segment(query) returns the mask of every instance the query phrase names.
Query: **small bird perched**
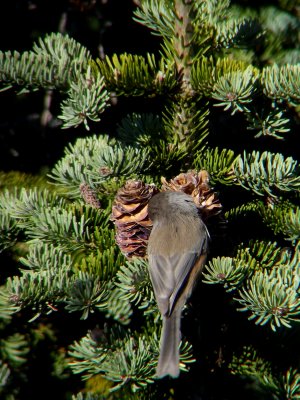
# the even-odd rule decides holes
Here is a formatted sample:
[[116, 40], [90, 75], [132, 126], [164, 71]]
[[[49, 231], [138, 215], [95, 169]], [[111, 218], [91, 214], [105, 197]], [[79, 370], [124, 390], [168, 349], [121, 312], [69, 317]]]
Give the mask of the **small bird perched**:
[[180, 322], [182, 310], [205, 263], [207, 257], [209, 236], [207, 229], [199, 214], [199, 211], [191, 196], [182, 192], [168, 191], [155, 194], [148, 203], [148, 214], [153, 223], [153, 227], [149, 238], [148, 246], [149, 271], [158, 307], [163, 319], [163, 323], [160, 344], [160, 352], [157, 369], [157, 377], [163, 377], [169, 375], [175, 378], [179, 376], [179, 364]]

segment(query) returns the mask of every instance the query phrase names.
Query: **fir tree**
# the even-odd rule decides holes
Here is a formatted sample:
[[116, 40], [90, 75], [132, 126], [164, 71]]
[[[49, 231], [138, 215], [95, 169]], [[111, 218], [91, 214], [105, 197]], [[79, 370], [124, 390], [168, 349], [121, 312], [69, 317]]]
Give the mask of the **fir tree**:
[[[73, 129], [82, 124], [90, 134], [65, 147], [65, 153], [45, 179], [1, 172], [0, 214], [0, 248], [3, 254], [13, 256], [16, 265], [3, 280], [0, 293], [1, 340], [0, 355], [0, 393], [7, 399], [18, 399], [18, 382], [26, 379], [26, 371], [30, 366], [30, 350], [37, 349], [38, 335], [42, 332], [53, 345], [55, 372], [57, 376], [74, 374], [85, 381], [85, 389], [72, 393], [73, 400], [182, 398], [187, 396], [237, 398], [250, 385], [253, 398], [296, 399], [300, 397], [299, 357], [295, 350], [299, 337], [300, 304], [299, 293], [300, 271], [299, 150], [297, 132], [299, 121], [300, 83], [298, 2], [280, 1], [280, 7], [246, 8], [231, 4], [228, 0], [141, 0], [132, 18], [160, 38], [160, 51], [143, 55], [127, 53], [108, 55], [103, 58], [93, 57], [88, 49], [67, 34], [51, 33], [38, 40], [28, 52], [7, 51], [0, 53], [0, 79], [3, 90], [13, 88], [22, 93], [45, 89], [60, 93], [62, 98], [59, 118], [63, 129]], [[149, 278], [146, 250], [151, 223], [147, 217], [147, 202], [153, 193], [167, 187], [189, 190], [192, 181], [196, 183], [199, 205], [207, 217], [207, 223], [212, 239], [210, 254], [200, 282], [184, 313], [181, 348], [181, 374], [178, 380], [157, 380], [155, 376], [161, 323]], [[134, 110], [116, 123], [113, 135], [102, 131], [101, 120], [116, 98], [138, 98], [148, 102], [149, 111], [141, 113]], [[57, 314], [71, 324], [66, 330], [70, 337], [62, 339], [63, 323]], [[16, 331], [21, 322], [27, 328]]]

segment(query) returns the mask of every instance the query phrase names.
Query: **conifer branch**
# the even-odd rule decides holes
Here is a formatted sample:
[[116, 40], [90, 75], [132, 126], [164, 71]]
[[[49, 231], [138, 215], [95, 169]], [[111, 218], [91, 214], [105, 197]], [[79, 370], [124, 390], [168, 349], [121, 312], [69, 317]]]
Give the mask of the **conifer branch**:
[[240, 185], [246, 189], [254, 191], [257, 195], [262, 195], [266, 193], [271, 196], [275, 197], [279, 191], [287, 192], [295, 190], [299, 192], [300, 186], [299, 167], [297, 161], [290, 157], [285, 158], [280, 153], [274, 154], [266, 151], [262, 153], [253, 151], [251, 154], [244, 153], [244, 155], [237, 158], [234, 167], [234, 173]]
[[[137, 335], [127, 330], [126, 332], [120, 328], [111, 330], [97, 333], [93, 332], [85, 337], [79, 342], [72, 344], [70, 355], [75, 359], [70, 365], [74, 372], [83, 374], [87, 378], [99, 373], [116, 383], [113, 390], [119, 389], [124, 385], [129, 384], [134, 392], [153, 382], [154, 368], [153, 356], [158, 351], [154, 341], [148, 341], [145, 337]], [[109, 352], [106, 351], [109, 347]]]
[[83, 393], [81, 392], [76, 395], [72, 395], [72, 400], [107, 400], [107, 395], [101, 395], [89, 392]]
[[17, 238], [19, 230], [16, 222], [6, 210], [2, 210], [0, 205], [0, 253], [4, 250], [8, 249], [8, 248], [13, 246], [17, 242]]
[[[109, 136], [102, 134], [80, 139], [66, 149], [65, 154], [49, 174], [52, 184], [19, 174], [0, 174], [0, 186], [7, 189], [0, 193], [0, 250], [10, 249], [18, 260], [18, 273], [13, 272], [0, 289], [0, 317], [4, 320], [0, 330], [13, 329], [13, 333], [0, 338], [0, 396], [5, 392], [15, 368], [22, 367], [29, 349], [25, 335], [17, 332], [14, 323], [21, 313], [29, 312], [31, 319], [57, 311], [71, 313], [74, 319], [88, 319], [92, 313], [101, 313], [100, 326], [70, 346], [71, 370], [85, 379], [110, 381], [110, 392], [96, 397], [103, 400], [113, 393], [114, 398], [146, 400], [164, 396], [154, 383], [161, 323], [149, 276], [146, 255], [147, 242], [152, 224], [147, 209], [150, 197], [160, 190], [191, 190], [191, 196], [214, 215], [219, 214], [222, 206], [208, 183], [208, 176], [222, 194], [229, 223], [242, 225], [244, 217], [247, 221], [254, 215], [265, 228], [258, 235], [264, 239], [250, 239], [257, 230], [247, 231], [248, 241], [235, 245], [239, 238], [229, 224], [225, 254], [214, 239], [213, 217], [207, 225], [212, 237], [211, 257], [202, 274], [204, 283], [222, 285], [242, 313], [258, 325], [269, 326], [273, 332], [292, 326], [300, 321], [299, 278], [300, 243], [299, 166], [295, 158], [284, 156], [290, 143], [282, 142], [283, 154], [248, 150], [252, 143], [245, 142], [245, 153], [237, 155], [240, 143], [232, 142], [232, 149], [226, 147], [227, 136], [219, 142], [218, 123], [223, 123], [222, 110], [245, 114], [240, 120], [246, 122], [256, 138], [271, 137], [256, 143], [264, 145], [274, 138], [283, 139], [286, 132], [293, 127], [286, 115], [296, 116], [299, 99], [299, 53], [297, 46], [299, 21], [271, 8], [250, 11], [231, 6], [229, 0], [194, 1], [190, 0], [142, 0], [134, 18], [161, 38], [160, 54], [148, 53], [144, 56], [125, 53], [94, 60], [87, 49], [66, 35], [50, 34], [40, 40], [28, 52], [0, 52], [0, 80], [4, 88], [15, 87], [21, 91], [56, 90], [64, 94], [60, 117], [67, 129], [82, 124], [88, 129], [89, 121], [99, 122], [99, 116], [109, 104], [109, 91], [121, 96], [158, 97], [161, 114], [130, 114], [117, 123], [117, 131]], [[297, 398], [300, 391], [298, 371], [290, 366], [282, 376], [274, 374], [271, 363], [265, 360], [253, 349], [245, 348], [244, 354], [234, 356], [229, 368], [233, 374], [254, 378], [274, 399]], [[180, 369], [185, 372], [194, 360], [191, 343], [181, 341]], [[85, 391], [73, 396], [73, 400], [97, 400], [87, 384]], [[211, 106], [218, 106], [216, 126], [209, 113]], [[290, 57], [296, 59], [295, 65], [282, 63]], [[115, 232], [113, 225], [117, 220], [123, 230]], [[276, 235], [280, 236], [280, 245], [273, 240]], [[288, 240], [289, 248], [284, 247], [283, 240]], [[264, 31], [265, 41], [258, 42]], [[122, 244], [123, 255], [116, 244]], [[197, 174], [189, 168], [202, 171]]]
[[134, 259], [130, 262], [126, 261], [125, 265], [122, 265], [117, 275], [117, 280], [116, 284], [120, 289], [121, 294], [122, 298], [129, 300], [132, 303], [139, 306], [139, 308], [144, 309], [147, 314], [156, 311], [157, 313], [157, 309], [152, 287], [149, 277], [148, 264], [145, 260]]
[[56, 88], [64, 91], [69, 87], [71, 82], [76, 81], [78, 77], [87, 69], [88, 62], [91, 57], [89, 51], [67, 35], [63, 35], [59, 33], [52, 33], [43, 39], [39, 38], [38, 43], [35, 43], [31, 52], [25, 52], [21, 54], [17, 52], [0, 52], [0, 81], [7, 85], [6, 88], [10, 88], [14, 85], [20, 85], [21, 87], [35, 90], [40, 87], [52, 89]]
[[299, 321], [300, 309], [300, 301], [298, 297], [299, 281], [299, 262], [300, 250], [299, 243], [295, 248], [294, 254], [284, 252], [274, 243], [253, 242], [248, 248], [241, 244], [235, 258], [225, 257], [218, 257], [211, 260], [203, 273], [205, 283], [212, 284], [222, 284], [227, 291], [238, 290], [238, 297], [233, 297], [237, 302], [243, 306], [239, 311], [251, 311], [250, 320], [256, 319], [255, 323], [262, 325], [269, 324], [273, 331], [282, 326], [290, 327], [293, 321]]
[[162, 57], [158, 62], [154, 55], [148, 53], [146, 57], [124, 53], [121, 55], [114, 54], [111, 58], [107, 56], [104, 60], [97, 59], [94, 64], [97, 69], [105, 79], [105, 85], [110, 91], [114, 91], [117, 95], [134, 96], [141, 96], [141, 95], [153, 97], [155, 95], [160, 95], [172, 92], [178, 85], [177, 78], [173, 63]]
[[11, 371], [8, 365], [1, 360], [0, 361], [0, 395], [1, 393], [7, 384], [9, 380], [10, 374], [11, 376]]
[[33, 51], [20, 54], [17, 52], [0, 53], [0, 80], [6, 85], [5, 89], [10, 88], [15, 85], [23, 87], [23, 90], [36, 90], [40, 88], [55, 89], [68, 93], [68, 98], [61, 103], [62, 113], [60, 117], [64, 122], [63, 128], [75, 127], [83, 123], [88, 130], [87, 120], [100, 121], [99, 115], [106, 107], [109, 99], [109, 95], [104, 85], [104, 79], [98, 72], [93, 74], [90, 65], [91, 61], [91, 56], [88, 50], [67, 35], [57, 34], [52, 33], [44, 38], [44, 40], [40, 39], [33, 47]]
[[249, 279], [247, 286], [239, 290], [239, 297], [234, 299], [243, 306], [239, 311], [251, 311], [250, 320], [255, 319], [257, 324], [264, 325], [269, 324], [272, 330], [276, 331], [279, 327], [284, 326], [290, 328], [293, 321], [299, 321], [300, 309], [300, 302], [298, 294], [299, 284], [299, 266], [300, 248], [298, 243], [292, 256], [285, 253], [285, 257], [279, 261], [278, 267], [270, 270], [258, 271]]
[[218, 257], [211, 260], [203, 273], [203, 282], [209, 284], [214, 284], [219, 283], [223, 285], [225, 289], [229, 292], [237, 288], [249, 273], [245, 264], [239, 260], [238, 261], [230, 257]]
[[[170, 142], [175, 144], [170, 144], [170, 148], [178, 146], [179, 151], [183, 154], [178, 153], [180, 158], [187, 154], [189, 154], [192, 150], [195, 151], [202, 147], [205, 142], [205, 140], [209, 133], [207, 126], [209, 113], [208, 104], [198, 104], [194, 101], [185, 100], [183, 97], [164, 113], [164, 124], [170, 138]], [[174, 139], [171, 141], [171, 136]]]
[[288, 64], [280, 67], [276, 64], [272, 66], [264, 68], [262, 72], [261, 80], [263, 87], [264, 92], [269, 98], [280, 101], [285, 100], [290, 104], [294, 106], [299, 105], [300, 99], [300, 65], [292, 65]]
[[88, 184], [96, 193], [100, 191], [102, 183], [119, 179], [125, 180], [146, 172], [151, 166], [148, 149], [142, 149], [129, 145], [125, 145], [115, 140], [110, 140], [104, 135], [81, 139], [78, 139], [74, 145], [69, 145], [65, 152], [66, 156], [58, 162], [49, 176], [58, 184], [62, 186], [69, 196], [77, 198], [80, 194], [80, 188], [83, 183]]
[[17, 312], [21, 310], [21, 304], [18, 303], [19, 297], [11, 293], [9, 289], [5, 286], [4, 285], [0, 287], [0, 316], [2, 320], [7, 321], [11, 320], [12, 315]]
[[107, 308], [107, 302], [108, 294], [112, 288], [112, 282], [101, 282], [100, 278], [89, 274], [88, 273], [79, 271], [75, 281], [69, 287], [66, 294], [67, 297], [66, 302], [66, 310], [73, 312], [82, 312], [81, 319], [88, 319], [89, 313], [93, 313], [95, 309], [104, 310]]
[[280, 199], [269, 198], [267, 204], [260, 200], [256, 200], [242, 205], [225, 212], [225, 219], [231, 220], [240, 218], [251, 215], [251, 213], [255, 214], [261, 217], [265, 225], [271, 229], [275, 235], [279, 234], [283, 236], [285, 240], [288, 240], [292, 242], [299, 239], [299, 207], [291, 202]]
[[174, 30], [174, 23], [175, 17], [173, 7], [173, 1], [169, 1], [163, 2], [156, 0], [146, 0], [142, 2], [141, 7], [134, 11], [134, 20], [142, 24], [151, 29], [153, 34], [161, 36], [168, 38], [172, 37]]
[[212, 97], [219, 102], [214, 106], [224, 106], [225, 111], [230, 110], [233, 116], [237, 111], [244, 112], [250, 112], [246, 105], [251, 102], [252, 102], [254, 94], [256, 90], [256, 81], [259, 77], [255, 74], [255, 70], [250, 66], [243, 72], [237, 72], [229, 73], [219, 79], [215, 84], [213, 90]]
[[234, 183], [235, 179], [232, 168], [235, 162], [236, 158], [235, 153], [231, 150], [225, 149], [219, 150], [218, 147], [214, 148], [207, 148], [205, 147], [197, 153], [195, 157], [193, 162], [193, 166], [198, 170], [205, 170], [209, 171], [210, 179], [213, 186], [217, 182], [226, 185], [231, 185]]
[[255, 200], [256, 201], [251, 201], [247, 203], [245, 203], [237, 207], [235, 207], [229, 210], [224, 213], [225, 218], [229, 220], [235, 219], [239, 219], [239, 218], [251, 215], [251, 213], [258, 214], [259, 214], [264, 207], [263, 201], [259, 201]]
[[243, 242], [237, 249], [235, 257], [221, 257], [213, 258], [208, 264], [203, 272], [204, 282], [208, 284], [221, 284], [228, 292], [238, 289], [248, 279], [253, 275], [256, 270], [260, 270], [266, 268], [271, 268], [278, 264], [278, 261], [281, 256], [281, 250], [276, 243], [269, 242], [269, 243], [255, 241], [250, 243], [247, 247]]
[[274, 204], [270, 203], [268, 207], [261, 207], [260, 212], [266, 225], [270, 227], [274, 232], [276, 234], [282, 234], [286, 240], [294, 241], [300, 239], [300, 207], [293, 204], [287, 201], [281, 202], [275, 202]]
[[281, 381], [281, 396], [285, 396], [285, 398], [290, 399], [297, 399], [300, 395], [300, 374], [298, 370], [291, 368], [290, 368], [282, 378]]
[[262, 358], [253, 347], [245, 347], [242, 354], [234, 355], [229, 367], [233, 375], [238, 375], [247, 376], [257, 380], [260, 384], [268, 393], [279, 394], [279, 382], [277, 378], [272, 370], [271, 363]]
[[6, 338], [2, 338], [0, 341], [1, 349], [0, 353], [2, 358], [8, 362], [10, 366], [15, 367], [20, 367], [27, 361], [26, 357], [30, 350], [28, 344], [24, 334], [16, 333]]
[[299, 372], [293, 368], [289, 368], [286, 372], [281, 375], [279, 371], [275, 372], [270, 361], [268, 361], [261, 357], [253, 347], [247, 346], [249, 347], [244, 347], [242, 354], [235, 354], [229, 366], [233, 375], [247, 376], [258, 381], [260, 385], [267, 394], [272, 394], [273, 398], [277, 400], [284, 399], [297, 399], [300, 392], [300, 385], [299, 381], [300, 377]]
[[192, 18], [191, 14], [193, 10], [192, 0], [174, 0], [174, 12], [175, 16], [173, 40], [172, 44], [174, 47], [174, 57], [176, 68], [181, 77], [181, 89], [184, 93], [184, 98], [189, 95], [193, 95], [191, 84], [191, 68], [194, 52], [193, 46], [194, 30], [192, 23]]
[[[70, 260], [60, 253], [54, 247], [50, 247], [47, 253], [43, 254], [44, 247], [39, 246], [39, 264], [44, 263], [37, 271], [24, 271], [21, 277], [16, 276], [8, 279], [5, 290], [7, 294], [7, 303], [19, 308], [31, 307], [35, 314], [34, 319], [38, 317], [42, 312], [50, 313], [55, 310], [57, 305], [65, 298], [66, 288], [71, 284], [70, 280], [71, 274], [71, 267]], [[57, 263], [52, 265], [52, 261]]]
[[289, 132], [289, 128], [290, 120], [286, 118], [283, 118], [284, 112], [276, 106], [275, 108], [268, 113], [265, 113], [260, 115], [256, 112], [245, 113], [246, 118], [249, 123], [248, 129], [258, 130], [258, 132], [255, 136], [256, 139], [262, 136], [270, 136], [279, 139], [284, 139], [283, 133]]
[[[192, 67], [191, 72], [191, 79], [194, 89], [201, 95], [208, 97], [210, 97], [213, 90], [215, 84], [220, 78], [229, 74], [240, 72], [244, 72], [248, 67], [248, 66], [245, 62], [228, 58], [218, 58], [215, 62], [213, 56], [207, 57], [204, 56], [196, 60]], [[256, 70], [253, 66], [253, 71], [257, 71]]]
[[52, 269], [61, 269], [70, 268], [72, 265], [72, 260], [70, 254], [66, 254], [62, 249], [54, 247], [53, 245], [46, 245], [42, 242], [38, 242], [30, 245], [26, 257], [21, 257], [19, 261], [27, 268], [24, 272], [32, 271], [33, 272], [46, 271]]
[[215, 25], [216, 31], [216, 41], [218, 45], [224, 48], [233, 47], [240, 47], [251, 44], [255, 43], [262, 35], [262, 30], [261, 26], [257, 20], [243, 18], [242, 20], [229, 19], [222, 23], [218, 23]]
[[[28, 269], [22, 271], [24, 275], [8, 281], [3, 294], [6, 294], [3, 303], [3, 307], [8, 306], [7, 312], [11, 309], [10, 314], [21, 308], [30, 307], [35, 311], [34, 319], [44, 312], [49, 313], [64, 305], [69, 312], [82, 312], [82, 319], [86, 319], [89, 313], [98, 310], [106, 312], [118, 319], [123, 317], [118, 314], [117, 308], [120, 303], [118, 298], [112, 303], [114, 283], [112, 279], [116, 270], [115, 262], [110, 266], [105, 264], [105, 260], [109, 257], [111, 265], [114, 248], [110, 254], [108, 249], [94, 256], [89, 256], [83, 263], [82, 268], [79, 261], [74, 262], [69, 254], [65, 254], [60, 247], [48, 246], [40, 242], [30, 245], [28, 255], [20, 260]], [[122, 313], [126, 312], [125, 302], [122, 301]], [[96, 270], [100, 271], [98, 276]], [[102, 266], [101, 271], [98, 265]], [[74, 273], [76, 269], [80, 271]]]
[[1, 200], [1, 207], [13, 218], [17, 221], [18, 226], [22, 227], [27, 225], [28, 221], [34, 216], [39, 214], [41, 210], [48, 206], [66, 207], [66, 200], [55, 193], [51, 192], [47, 189], [41, 190], [35, 188], [27, 190], [24, 188], [17, 190], [16, 187], [13, 193], [7, 190], [2, 193], [0, 198]]
[[[115, 384], [111, 391], [119, 390], [126, 385], [130, 387], [133, 393], [138, 392], [154, 381], [155, 367], [158, 349], [158, 337], [155, 329], [152, 336], [149, 336], [118, 327], [113, 327], [113, 329], [95, 330], [71, 346], [70, 351], [70, 355], [74, 358], [70, 365], [74, 373], [84, 374], [84, 378], [87, 379], [97, 374], [101, 374], [107, 379], [113, 381]], [[185, 342], [181, 348], [181, 368], [186, 371], [186, 364], [193, 362], [191, 351], [191, 346]]]
[[115, 285], [114, 289], [110, 291], [109, 296], [107, 302], [107, 308], [105, 312], [107, 318], [112, 318], [116, 321], [123, 325], [128, 325], [131, 321], [132, 316], [133, 312], [132, 306], [129, 300], [123, 297], [122, 291], [117, 286], [116, 280], [114, 280], [114, 285]]
[[109, 98], [109, 94], [105, 88], [104, 79], [99, 73], [94, 76], [92, 75], [90, 67], [88, 67], [86, 74], [78, 77], [77, 81], [71, 82], [69, 91], [68, 92], [68, 98], [61, 103], [62, 114], [58, 117], [64, 121], [63, 129], [64, 128], [76, 127], [83, 122], [87, 130], [89, 130], [88, 123], [88, 119], [96, 122], [100, 121], [99, 114], [103, 112], [107, 105]]

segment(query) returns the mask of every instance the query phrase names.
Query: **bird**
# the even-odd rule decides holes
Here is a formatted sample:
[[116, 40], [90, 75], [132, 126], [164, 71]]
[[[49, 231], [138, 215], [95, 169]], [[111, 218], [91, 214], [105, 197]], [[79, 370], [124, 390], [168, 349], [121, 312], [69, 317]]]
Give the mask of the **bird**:
[[178, 378], [180, 371], [180, 354], [179, 349], [181, 337], [180, 325], [183, 308], [192, 292], [196, 282], [205, 264], [207, 257], [210, 237], [207, 228], [200, 215], [199, 209], [194, 202], [192, 196], [182, 192], [166, 191], [153, 195], [148, 204], [148, 214], [153, 224], [149, 238], [147, 248], [149, 267], [149, 273], [159, 311], [162, 317], [162, 325], [159, 356], [156, 371], [156, 377], [161, 378], [169, 375], [173, 378]]

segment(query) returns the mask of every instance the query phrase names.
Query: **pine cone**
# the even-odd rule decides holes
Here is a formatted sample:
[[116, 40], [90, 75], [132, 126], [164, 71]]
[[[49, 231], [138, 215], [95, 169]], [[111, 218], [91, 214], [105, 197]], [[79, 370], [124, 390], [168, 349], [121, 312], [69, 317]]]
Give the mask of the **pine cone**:
[[121, 251], [128, 258], [136, 256], [145, 258], [148, 238], [150, 234], [152, 223], [148, 216], [148, 203], [151, 197], [159, 191], [154, 184], [152, 185], [146, 184], [141, 181], [130, 180], [126, 182], [124, 186], [118, 190], [112, 208], [112, 218], [117, 230], [116, 237], [116, 241]]
[[80, 184], [80, 191], [83, 199], [86, 203], [90, 205], [94, 208], [98, 208], [99, 209], [101, 208], [101, 204], [98, 198], [97, 197], [96, 193], [88, 184], [84, 183]]
[[186, 173], [182, 173], [177, 176], [173, 179], [168, 182], [165, 178], [162, 178], [162, 190], [165, 191], [171, 190], [174, 191], [181, 191], [192, 196], [195, 203], [200, 210], [202, 217], [205, 221], [212, 216], [214, 216], [220, 213], [222, 209], [222, 206], [219, 200], [216, 192], [213, 192], [213, 188], [210, 187], [209, 182], [209, 175], [206, 170], [202, 170], [197, 173], [194, 171], [189, 171]]

